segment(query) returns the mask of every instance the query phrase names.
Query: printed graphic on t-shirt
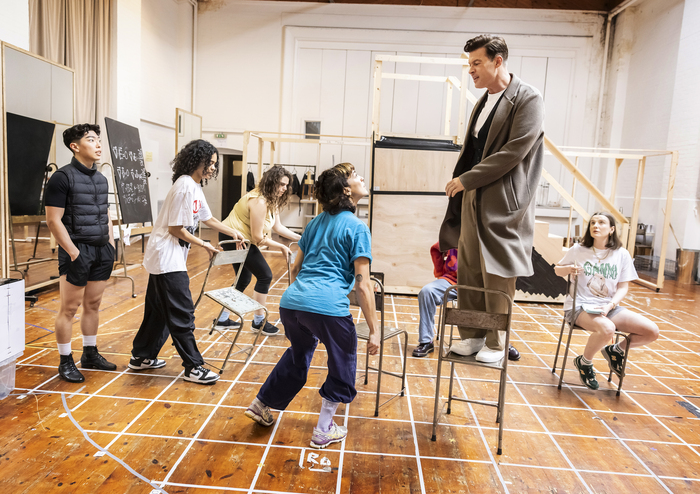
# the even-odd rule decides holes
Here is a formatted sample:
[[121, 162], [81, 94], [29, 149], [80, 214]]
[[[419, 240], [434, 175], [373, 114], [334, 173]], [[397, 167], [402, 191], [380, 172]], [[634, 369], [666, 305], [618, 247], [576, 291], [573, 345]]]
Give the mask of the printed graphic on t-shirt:
[[603, 298], [611, 296], [608, 286], [606, 284], [606, 278], [615, 280], [618, 276], [618, 268], [616, 265], [607, 263], [601, 264], [594, 264], [590, 262], [585, 262], [583, 268], [585, 276], [591, 276], [588, 282], [587, 286], [593, 295]]
[[[198, 221], [195, 220], [195, 224], [196, 225], [192, 226], [185, 227], [186, 232], [187, 231], [192, 235], [194, 235], [196, 231], [198, 225]], [[178, 239], [180, 247], [189, 248], [190, 244], [190, 243], [182, 239]], [[199, 201], [195, 201], [195, 203], [197, 202]]]

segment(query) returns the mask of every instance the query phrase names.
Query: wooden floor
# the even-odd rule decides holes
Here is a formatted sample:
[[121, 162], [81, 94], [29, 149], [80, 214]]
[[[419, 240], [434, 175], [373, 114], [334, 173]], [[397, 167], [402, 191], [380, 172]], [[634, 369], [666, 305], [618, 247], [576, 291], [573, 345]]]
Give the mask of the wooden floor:
[[[168, 362], [162, 369], [137, 373], [127, 369], [132, 339], [141, 321], [147, 276], [142, 268], [132, 270], [138, 296], [132, 299], [129, 281], [111, 280], [103, 299], [98, 349], [119, 367], [115, 372], [85, 370], [86, 382], [78, 385], [64, 382], [57, 377], [58, 356], [52, 329], [59, 303], [57, 289], [41, 293], [37, 304], [26, 311], [26, 349], [17, 366], [15, 392], [0, 403], [0, 486], [8, 493], [100, 492], [117, 493], [181, 492], [322, 493], [608, 492], [613, 493], [700, 492], [700, 329], [696, 291], [668, 285], [660, 295], [634, 284], [626, 302], [661, 326], [661, 339], [647, 348], [634, 350], [622, 395], [616, 398], [613, 385], [599, 377], [602, 387], [596, 393], [580, 386], [575, 373], [568, 371], [568, 383], [559, 391], [551, 370], [562, 314], [561, 305], [515, 304], [512, 339], [523, 358], [509, 366], [503, 456], [496, 455], [497, 430], [494, 409], [457, 403], [439, 425], [437, 442], [430, 442], [436, 367], [435, 353], [424, 359], [408, 358], [407, 394], [382, 407], [378, 418], [373, 417], [375, 375], [367, 386], [358, 378], [358, 397], [349, 405], [340, 407], [335, 421], [348, 425], [348, 440], [321, 451], [310, 450], [309, 441], [320, 407], [319, 388], [326, 376], [324, 347], [317, 350], [306, 387], [269, 429], [246, 419], [243, 412], [287, 346], [284, 336], [266, 338], [246, 366], [240, 359], [229, 366], [218, 383], [210, 387], [183, 382], [181, 362], [168, 342], [160, 356]], [[212, 301], [204, 301], [196, 311], [197, 342], [206, 360], [219, 363], [227, 346], [219, 335], [206, 332], [217, 309]], [[387, 321], [410, 331], [409, 353], [417, 343], [417, 298], [389, 297]], [[497, 391], [493, 373], [459, 369], [456, 393], [474, 398], [494, 398]], [[272, 322], [278, 321], [278, 303], [287, 283], [286, 268], [279, 255], [267, 254], [275, 275], [270, 300]], [[192, 292], [199, 293], [207, 262], [201, 249], [193, 249], [189, 262]], [[230, 285], [233, 271], [226, 266], [210, 278], [211, 288]], [[401, 347], [393, 341], [384, 360], [391, 369], [400, 369]], [[72, 348], [79, 359], [81, 348], [78, 314]], [[398, 379], [384, 379], [387, 399], [398, 387]], [[29, 269], [34, 278], [48, 277], [49, 266]], [[129, 259], [140, 260], [140, 244], [128, 248]], [[608, 369], [601, 356], [594, 361], [599, 373]], [[576, 336], [574, 349], [579, 354], [586, 337]]]

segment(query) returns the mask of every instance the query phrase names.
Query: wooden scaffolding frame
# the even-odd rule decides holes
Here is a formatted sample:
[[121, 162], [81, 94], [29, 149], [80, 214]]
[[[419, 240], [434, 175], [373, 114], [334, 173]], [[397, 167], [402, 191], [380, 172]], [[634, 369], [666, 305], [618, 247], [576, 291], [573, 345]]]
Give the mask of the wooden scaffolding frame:
[[[414, 56], [380, 55], [375, 56], [373, 87], [372, 128], [375, 140], [379, 140], [382, 135], [429, 139], [449, 140], [462, 146], [465, 133], [467, 101], [475, 105], [478, 100], [462, 82], [467, 80], [469, 63], [465, 53], [461, 58], [422, 57]], [[659, 267], [655, 283], [639, 279], [638, 284], [660, 291], [664, 283], [664, 267], [670, 223], [672, 200], [679, 155], [678, 151], [658, 150], [638, 150], [572, 147], [558, 147], [545, 135], [544, 140], [547, 151], [557, 159], [574, 177], [574, 185], [578, 182], [607, 210], [615, 217], [620, 233], [620, 238], [630, 254], [634, 256], [634, 250], [646, 161], [647, 157], [671, 155], [671, 160], [666, 195]], [[435, 136], [382, 133], [379, 127], [382, 79], [388, 79], [433, 82], [447, 84], [445, 121], [443, 134]], [[614, 204], [619, 169], [625, 159], [634, 159], [638, 161], [632, 213], [630, 220], [617, 210]], [[615, 159], [611, 197], [606, 197], [578, 168], [578, 159], [583, 157]], [[452, 76], [444, 77], [409, 74], [385, 73], [383, 69], [383, 62], [455, 65], [462, 66], [462, 76], [461, 81]], [[570, 205], [569, 224], [569, 232], [571, 225], [571, 211], [576, 210], [587, 222], [590, 216], [568, 191], [550, 174], [543, 169], [543, 176]], [[452, 98], [455, 88], [460, 92], [458, 135], [450, 135]], [[575, 159], [575, 163], [571, 162], [570, 157]]]

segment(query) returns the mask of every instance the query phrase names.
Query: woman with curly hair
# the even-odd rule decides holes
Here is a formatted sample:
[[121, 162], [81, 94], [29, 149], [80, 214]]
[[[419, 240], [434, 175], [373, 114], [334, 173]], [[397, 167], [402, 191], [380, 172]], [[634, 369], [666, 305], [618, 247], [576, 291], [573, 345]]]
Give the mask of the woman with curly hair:
[[184, 380], [202, 384], [213, 384], [220, 375], [203, 367], [204, 361], [194, 338], [194, 307], [190, 291], [186, 263], [188, 252], [191, 244], [204, 248], [211, 257], [220, 250], [207, 242], [194, 236], [199, 221], [216, 230], [237, 239], [243, 238], [240, 232], [223, 224], [212, 216], [200, 184], [217, 175], [219, 164], [217, 149], [207, 141], [195, 140], [185, 145], [172, 162], [173, 174], [173, 185], [167, 195], [149, 238], [145, 251], [143, 264], [149, 274], [143, 320], [133, 342], [132, 357], [128, 367], [134, 370], [156, 369], [165, 366], [166, 362], [156, 357], [170, 334], [185, 369]]
[[[253, 275], [256, 277], [253, 298], [262, 305], [266, 305], [267, 296], [272, 280], [272, 273], [259, 247], [277, 248], [288, 258], [291, 250], [285, 245], [275, 241], [270, 237], [271, 230], [293, 241], [298, 241], [300, 236], [281, 225], [279, 211], [286, 206], [291, 192], [290, 185], [291, 173], [281, 166], [274, 165], [264, 173], [257, 187], [239, 200], [223, 224], [241, 232], [251, 243], [249, 252], [235, 288], [239, 291], [244, 291], [250, 283]], [[264, 311], [261, 309], [255, 313], [252, 325], [253, 332], [262, 332], [263, 335], [272, 336], [279, 334], [279, 328], [266, 321], [263, 327]], [[227, 310], [223, 312], [217, 324], [219, 328], [235, 327], [240, 324], [229, 319]], [[220, 234], [219, 241], [231, 239], [226, 234]], [[230, 245], [224, 245], [225, 249], [234, 247]]]
[[299, 241], [299, 251], [290, 272], [295, 280], [285, 292], [280, 302], [280, 315], [292, 347], [287, 349], [244, 414], [265, 427], [275, 423], [269, 408], [284, 410], [306, 383], [309, 367], [319, 340], [324, 344], [327, 354], [328, 376], [319, 391], [322, 399], [320, 415], [310, 442], [312, 448], [321, 449], [343, 440], [347, 434], [347, 428], [334, 424], [333, 417], [339, 404], [352, 402], [356, 394], [357, 335], [347, 296], [355, 284], [361, 309], [369, 328], [368, 354], [375, 355], [379, 348], [379, 327], [376, 314], [373, 285], [370, 279], [371, 237], [368, 227], [353, 214], [358, 201], [368, 193], [363, 180], [349, 163], [342, 163], [321, 173], [316, 184], [316, 195], [324, 211], [310, 222]]

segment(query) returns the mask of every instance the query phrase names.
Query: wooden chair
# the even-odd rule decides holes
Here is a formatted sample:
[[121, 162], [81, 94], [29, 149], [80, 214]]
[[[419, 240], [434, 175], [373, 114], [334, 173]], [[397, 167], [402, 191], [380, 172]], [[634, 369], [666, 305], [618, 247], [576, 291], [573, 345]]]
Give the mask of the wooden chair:
[[[559, 340], [552, 369], [552, 373], [556, 374], [556, 367], [560, 349], [564, 333], [564, 329], [567, 324], [569, 325], [569, 331], [562, 362], [562, 367], [558, 387], [561, 390], [569, 350], [572, 336], [574, 330], [588, 331], [581, 327], [576, 325], [574, 321], [567, 320], [566, 316], [564, 316], [561, 327]], [[621, 374], [615, 373], [619, 379], [619, 383], [616, 396], [620, 396], [622, 386], [625, 374], [626, 367], [630, 351], [631, 339], [631, 335], [626, 333], [615, 331], [615, 343], [617, 343], [621, 337], [627, 341], [625, 354]], [[572, 289], [571, 275], [567, 279], [567, 292], [572, 296], [572, 306], [571, 317], [575, 314], [577, 288], [578, 286], [578, 277], [574, 277], [573, 290]], [[611, 382], [613, 371], [611, 368], [608, 377], [608, 382]]]
[[[496, 407], [497, 411], [496, 421], [499, 425], [497, 454], [502, 455], [502, 440], [505, 409], [505, 399], [508, 359], [508, 349], [510, 345], [510, 331], [512, 308], [512, 298], [504, 292], [499, 291], [463, 285], [453, 285], [446, 290], [440, 310], [438, 360], [433, 428], [431, 440], [436, 441], [437, 424], [442, 413], [443, 406], [439, 406], [440, 402], [441, 369], [443, 362], [449, 362], [451, 366], [446, 414], [451, 414], [452, 401], [458, 401]], [[454, 341], [454, 325], [475, 329], [504, 331], [506, 335], [504, 357], [497, 363], [485, 363], [477, 361], [475, 355], [467, 356], [459, 355], [449, 351]], [[462, 364], [488, 368], [500, 371], [498, 402], [471, 400], [453, 395], [454, 369], [455, 364]], [[492, 294], [506, 299], [508, 307], [508, 314], [499, 314], [477, 310], [461, 309], [448, 305], [448, 294], [453, 290], [465, 290]], [[448, 343], [445, 337], [445, 328], [447, 324], [451, 325], [451, 329]]]
[[[240, 346], [238, 351], [233, 352], [244, 324], [244, 316], [261, 309], [266, 313], [260, 327], [264, 327], [268, 317], [268, 311], [266, 307], [239, 291], [235, 287], [241, 274], [243, 265], [248, 255], [250, 242], [246, 241], [234, 240], [227, 240], [219, 243], [219, 245], [242, 243], [246, 249], [223, 251], [215, 254], [212, 258], [204, 280], [200, 294], [195, 305], [196, 309], [204, 294], [222, 306], [218, 316], [213, 320], [209, 335], [216, 331], [220, 332], [231, 344], [221, 368], [211, 365], [222, 373], [230, 357], [243, 352], [247, 353], [246, 364], [250, 359], [261, 332], [257, 332], [252, 345]], [[229, 265], [238, 265], [237, 273], [232, 286], [210, 291], [205, 290], [212, 266]], [[222, 330], [216, 328], [217, 323], [225, 308], [238, 317], [240, 324], [238, 328]], [[235, 335], [232, 340], [227, 334], [235, 330]]]
[[[374, 417], [378, 416], [379, 408], [399, 396], [404, 396], [405, 392], [405, 388], [407, 364], [407, 355], [408, 335], [407, 331], [392, 327], [385, 327], [385, 304], [384, 287], [382, 281], [383, 273], [371, 273], [371, 279], [380, 292], [375, 292], [375, 301], [376, 307], [380, 312], [380, 346], [378, 358], [378, 368], [369, 366], [369, 353], [366, 351], [366, 356], [364, 384], [368, 384], [368, 376], [369, 370], [373, 370], [377, 371], [377, 387], [375, 409]], [[397, 337], [403, 333], [404, 338], [402, 372], [401, 374], [383, 369], [383, 358], [385, 342], [393, 337]], [[401, 390], [380, 405], [380, 400], [382, 377], [384, 374], [396, 377], [401, 379]], [[357, 338], [364, 341], [369, 341], [369, 328], [366, 322], [362, 322], [356, 325]], [[354, 287], [348, 296], [351, 305], [355, 306], [359, 306], [359, 300]]]

